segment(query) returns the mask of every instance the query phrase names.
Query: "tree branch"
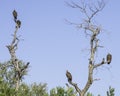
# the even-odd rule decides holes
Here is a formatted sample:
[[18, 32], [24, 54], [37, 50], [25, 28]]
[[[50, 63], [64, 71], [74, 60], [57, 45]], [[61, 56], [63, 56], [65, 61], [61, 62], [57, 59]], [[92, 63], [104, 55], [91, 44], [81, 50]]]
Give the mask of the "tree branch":
[[73, 85], [75, 89], [79, 94], [81, 96], [80, 93], [81, 95], [81, 91], [77, 84], [72, 82], [73, 81], [68, 81], [70, 85], [71, 83], [72, 87]]
[[11, 56], [11, 60], [14, 67], [15, 73], [15, 77], [13, 78], [17, 79], [15, 81], [15, 86], [16, 88], [14, 89], [18, 90], [20, 82], [19, 71], [20, 73], [20, 68], [18, 63], [19, 61], [16, 56], [16, 51], [18, 47], [19, 39], [17, 35], [18, 29], [20, 28], [17, 23], [16, 21], [17, 17], [16, 19], [14, 15], [16, 14], [13, 14], [13, 16], [15, 20], [14, 20], [16, 25], [14, 26], [16, 26], [15, 29], [13, 36], [13, 40], [12, 40], [11, 44], [6, 46], [8, 49]]
[[[80, 90], [80, 88], [76, 85], [78, 84], [71, 82], [73, 81], [68, 81], [76, 90], [79, 94], [79, 96], [84, 96], [85, 94], [88, 90], [92, 84], [94, 80], [93, 77], [93, 70], [98, 67], [103, 65], [104, 64], [109, 63], [107, 62], [103, 59], [99, 64], [94, 64], [95, 60], [94, 60], [96, 52], [99, 46], [99, 39], [97, 37], [100, 33], [101, 32], [101, 28], [99, 26], [95, 25], [94, 25], [92, 20], [96, 15], [98, 13], [104, 8], [105, 4], [103, 1], [104, 0], [98, 1], [97, 4], [98, 4], [96, 8], [96, 5], [89, 5], [87, 2], [86, 4], [84, 0], [83, 3], [81, 0], [81, 4], [83, 5], [78, 5], [77, 3], [71, 2], [71, 4], [67, 2], [65, 3], [72, 8], [76, 8], [80, 10], [80, 12], [84, 14], [86, 17], [86, 18], [83, 23], [82, 23], [78, 25], [77, 24], [78, 28], [81, 28], [85, 30], [85, 34], [87, 30], [89, 32], [90, 40], [90, 54], [88, 71], [88, 79], [83, 89], [84, 90]], [[76, 23], [73, 23], [69, 22], [71, 24], [75, 24], [76, 26]]]

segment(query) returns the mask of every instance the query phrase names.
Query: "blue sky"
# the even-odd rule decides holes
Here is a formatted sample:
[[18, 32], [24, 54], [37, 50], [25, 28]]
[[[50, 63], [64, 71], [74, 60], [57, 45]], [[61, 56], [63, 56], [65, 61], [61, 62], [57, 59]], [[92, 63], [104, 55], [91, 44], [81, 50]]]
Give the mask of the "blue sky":
[[[64, 19], [67, 19], [73, 22], [78, 23], [82, 21], [82, 16], [79, 10], [71, 8], [65, 5], [65, 0], [12, 0], [13, 1], [5, 0], [1, 0], [0, 3], [0, 39], [1, 37], [0, 44], [0, 54], [1, 52], [0, 61], [3, 62], [9, 60], [10, 58], [9, 52], [5, 46], [11, 42], [12, 38], [11, 34], [14, 32], [15, 25], [13, 21], [12, 12], [15, 9], [18, 13], [18, 18], [22, 21], [22, 25], [17, 35], [21, 35], [20, 39], [25, 39], [19, 43], [19, 49], [17, 50], [17, 54], [18, 58], [26, 62], [30, 60], [30, 65], [29, 72], [24, 81], [30, 84], [34, 82], [40, 83], [40, 82], [48, 84], [48, 89], [58, 86], [64, 86], [67, 81], [65, 74], [67, 69], [72, 73], [74, 82], [77, 82], [81, 89], [85, 85], [87, 78], [87, 73], [89, 53], [89, 39], [85, 37], [84, 32], [72, 25], [67, 24]], [[108, 0], [105, 7], [96, 17], [96, 22], [101, 25], [104, 31], [100, 36], [100, 44], [105, 47], [98, 50], [96, 58], [98, 63], [103, 57], [105, 57], [108, 52], [112, 53], [113, 57], [113, 60], [110, 66], [106, 65], [99, 68], [94, 71], [94, 78], [98, 78], [101, 80], [94, 82], [89, 91], [96, 95], [100, 93], [103, 96], [105, 96], [105, 93], [110, 85], [115, 88], [116, 92], [116, 96], [119, 96], [120, 92], [120, 87], [119, 83], [120, 83], [119, 59], [120, 47], [118, 42], [120, 41], [119, 34], [120, 36], [119, 30], [120, 16], [119, 12], [120, 6], [119, 7], [120, 1], [118, 0], [114, 1], [112, 0]], [[68, 2], [71, 0], [66, 0]], [[80, 1], [76, 0], [74, 1]]]

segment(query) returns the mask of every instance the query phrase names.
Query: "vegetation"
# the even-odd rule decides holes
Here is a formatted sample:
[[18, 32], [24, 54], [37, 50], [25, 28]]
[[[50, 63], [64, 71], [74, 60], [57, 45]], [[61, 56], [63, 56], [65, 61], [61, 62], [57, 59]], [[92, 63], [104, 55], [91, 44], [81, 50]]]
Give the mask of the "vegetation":
[[107, 90], [107, 96], [115, 96], [115, 92], [114, 94], [115, 90], [113, 87], [112, 89], [110, 85], [109, 90], [108, 92]]
[[[67, 70], [66, 72], [66, 76], [68, 80], [69, 84], [73, 86], [77, 92], [78, 92], [79, 96], [85, 96], [85, 95], [88, 91], [91, 86], [94, 82], [95, 81], [100, 79], [97, 79], [93, 78], [93, 74], [95, 69], [100, 67], [104, 65], [104, 64], [108, 64], [108, 65], [110, 64], [112, 59], [112, 55], [109, 53], [104, 57], [100, 59], [102, 60], [97, 63], [95, 57], [98, 49], [104, 47], [99, 44], [99, 40], [100, 40], [98, 36], [99, 36], [100, 33], [101, 35], [102, 30], [101, 26], [97, 25], [94, 21], [96, 15], [101, 11], [102, 11], [105, 6], [105, 4], [104, 0], [99, 0], [98, 2], [98, 0], [95, 2], [94, 0], [94, 4], [92, 1], [87, 2], [86, 0], [81, 0], [81, 2], [79, 3], [75, 3], [74, 1], [70, 3], [66, 2], [68, 6], [75, 9], [79, 9], [80, 11], [84, 16], [83, 22], [82, 22], [79, 24], [73, 23], [67, 20], [68, 22], [68, 23], [76, 25], [77, 27], [84, 30], [85, 35], [89, 37], [88, 43], [89, 41], [90, 43], [90, 55], [88, 59], [87, 58], [88, 62], [88, 80], [87, 78], [86, 83], [84, 87], [85, 88], [82, 88], [78, 87], [77, 83], [76, 83], [73, 81], [72, 80], [73, 77], [71, 73]], [[88, 96], [92, 96], [92, 94], [88, 93]]]
[[[95, 61], [94, 57], [98, 48], [99, 47], [103, 47], [99, 45], [99, 40], [97, 36], [101, 33], [101, 28], [93, 23], [93, 17], [100, 11], [104, 8], [104, 2], [102, 1], [103, 2], [98, 2], [98, 7], [94, 7], [88, 6], [90, 7], [85, 7], [85, 2], [82, 2], [83, 6], [77, 5], [76, 3], [72, 2], [72, 4], [66, 3], [71, 7], [80, 9], [83, 14], [87, 17], [84, 21], [84, 22], [78, 25], [78, 27], [83, 29], [85, 30], [85, 34], [90, 36], [90, 56], [88, 64], [88, 79], [84, 88], [82, 89], [80, 89], [77, 85], [77, 83], [74, 83], [72, 80], [72, 75], [67, 69], [66, 74], [67, 78], [70, 85], [72, 85], [72, 87], [71, 88], [68, 84], [66, 87], [57, 87], [50, 90], [50, 94], [47, 89], [47, 84], [38, 83], [40, 84], [34, 83], [30, 85], [25, 84], [23, 81], [24, 76], [27, 75], [27, 70], [29, 67], [30, 62], [27, 62], [27, 63], [21, 60], [16, 56], [16, 52], [18, 48], [18, 45], [20, 41], [19, 36], [17, 36], [17, 33], [19, 29], [21, 26], [21, 22], [18, 18], [18, 14], [16, 10], [13, 10], [13, 16], [15, 24], [15, 30], [13, 34], [13, 38], [9, 45], [5, 46], [8, 48], [10, 56], [11, 56], [10, 60], [6, 61], [8, 62], [0, 63], [0, 96], [94, 96], [93, 94], [88, 92], [88, 90], [95, 80], [98, 80], [93, 78], [93, 70], [105, 64], [110, 64], [112, 59], [112, 55], [110, 53], [106, 55], [106, 59], [104, 58], [99, 62], [101, 63], [96, 64]], [[107, 93], [107, 96], [112, 96], [116, 95], [114, 93], [115, 89], [110, 87], [109, 86], [109, 90], [105, 93]], [[90, 14], [88, 12], [86, 8], [89, 8]], [[98, 96], [100, 96], [99, 94]]]

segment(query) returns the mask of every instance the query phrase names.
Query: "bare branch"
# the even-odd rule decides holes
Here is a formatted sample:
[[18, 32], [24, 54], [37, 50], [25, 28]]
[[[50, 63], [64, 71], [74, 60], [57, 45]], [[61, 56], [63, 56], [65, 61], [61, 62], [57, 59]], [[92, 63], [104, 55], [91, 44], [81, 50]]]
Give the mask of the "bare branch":
[[[101, 62], [97, 64], [93, 64], [95, 63], [95, 57], [98, 47], [102, 47], [104, 46], [100, 46], [99, 43], [98, 35], [101, 33], [101, 29], [100, 26], [95, 25], [93, 21], [93, 19], [105, 6], [104, 0], [99, 1], [98, 0], [96, 5], [96, 3], [92, 4], [92, 5], [85, 2], [85, 0], [84, 0], [80, 2], [82, 4], [80, 4], [73, 2], [70, 3], [66, 2], [66, 4], [72, 8], [76, 8], [80, 10], [80, 12], [84, 14], [86, 17], [82, 23], [78, 24], [70, 22], [68, 23], [71, 24], [75, 25], [79, 28], [81, 28], [85, 30], [85, 34], [89, 35], [90, 37], [90, 53], [88, 72], [88, 79], [83, 89], [84, 90], [80, 90], [80, 89], [75, 82], [74, 84], [72, 80], [68, 80], [68, 81], [76, 90], [79, 94], [79, 96], [85, 96], [85, 94], [88, 90], [92, 84], [94, 82], [92, 81], [97, 81], [100, 79], [93, 79], [93, 73], [94, 69], [98, 67], [103, 65], [104, 64], [110, 64], [111, 62], [112, 56], [110, 53], [108, 57], [108, 54], [107, 57], [106, 62], [104, 58], [103, 58]], [[88, 32], [90, 33], [87, 33]]]
[[69, 7], [81, 9], [80, 10], [81, 12], [85, 11], [83, 9], [83, 7], [82, 7], [77, 4], [73, 2], [70, 3], [66, 2], [65, 2]]
[[101, 63], [97, 64], [94, 65], [94, 68], [96, 68], [105, 64], [107, 64], [107, 62], [102, 61]]
[[14, 79], [15, 77], [15, 86], [16, 88], [14, 89], [18, 90], [20, 82], [20, 77], [21, 79], [20, 72], [20, 68], [19, 61], [16, 56], [16, 49], [17, 51], [19, 41], [20, 41], [17, 35], [18, 29], [20, 28], [21, 22], [20, 20], [17, 20], [17, 13], [14, 9], [13, 14], [14, 20], [16, 25], [14, 26], [16, 26], [15, 29], [13, 36], [13, 40], [12, 40], [11, 44], [6, 46], [8, 49], [11, 56], [11, 60], [14, 67], [15, 75]]
[[95, 65], [91, 64], [93, 62], [90, 61], [89, 67], [88, 78], [87, 82], [85, 86], [82, 91], [82, 95], [79, 96], [84, 96], [84, 95], [90, 87], [92, 85], [93, 81], [93, 71], [94, 67], [93, 66]]
[[81, 90], [79, 88], [76, 83], [70, 82], [69, 82], [73, 87], [74, 85], [75, 90], [79, 93], [79, 96], [81, 94]]

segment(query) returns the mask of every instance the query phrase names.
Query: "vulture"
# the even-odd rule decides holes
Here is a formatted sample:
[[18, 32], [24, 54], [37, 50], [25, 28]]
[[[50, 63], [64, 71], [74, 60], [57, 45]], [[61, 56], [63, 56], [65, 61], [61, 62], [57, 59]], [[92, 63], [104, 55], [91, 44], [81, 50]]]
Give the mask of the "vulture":
[[17, 13], [14, 9], [13, 14], [13, 16], [16, 23], [17, 17]]
[[21, 21], [19, 20], [16, 21], [18, 27], [20, 28], [21, 25]]
[[112, 55], [109, 53], [108, 53], [106, 58], [107, 60], [107, 64], [110, 64], [112, 59]]
[[67, 70], [66, 72], [66, 76], [68, 80], [68, 82], [71, 82], [72, 81], [72, 77], [71, 73]]

